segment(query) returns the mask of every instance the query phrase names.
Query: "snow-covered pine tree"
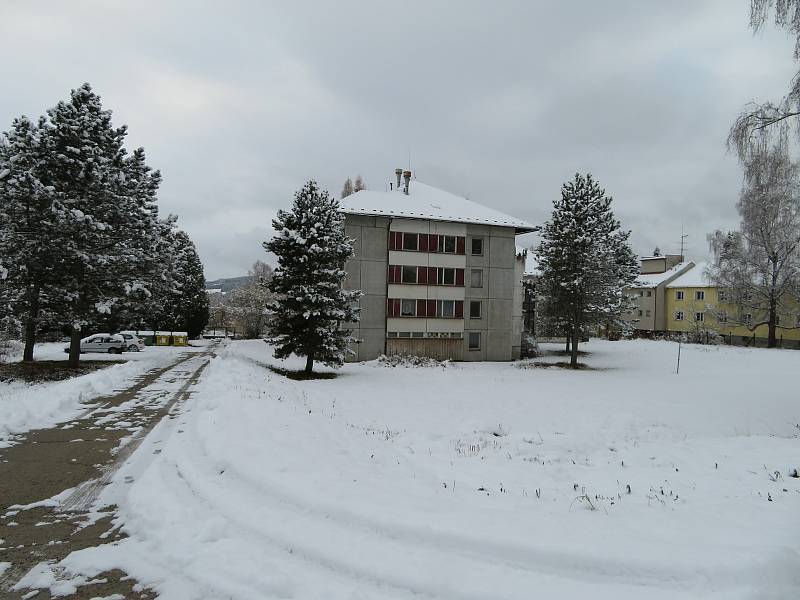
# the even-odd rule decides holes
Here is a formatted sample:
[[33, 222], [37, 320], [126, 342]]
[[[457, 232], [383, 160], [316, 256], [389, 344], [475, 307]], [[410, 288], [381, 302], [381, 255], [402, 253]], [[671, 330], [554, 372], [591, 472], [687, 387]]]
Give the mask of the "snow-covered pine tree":
[[355, 192], [354, 191], [353, 184], [352, 180], [348, 177], [344, 183], [342, 191], [341, 190], [340, 198], [343, 199]]
[[23, 361], [33, 361], [36, 335], [43, 321], [54, 320], [54, 312], [61, 310], [64, 291], [58, 287], [61, 253], [59, 206], [54, 203], [55, 195], [53, 189], [44, 181], [46, 174], [43, 169], [47, 150], [40, 126], [23, 116], [14, 121], [11, 130], [4, 134], [4, 142], [0, 147], [0, 264], [0, 301], [2, 316], [8, 323], [15, 322], [22, 331], [25, 343]]
[[202, 264], [192, 241], [186, 233], [175, 228], [175, 219], [171, 218], [163, 225], [169, 229], [165, 232], [166, 238], [161, 248], [169, 260], [164, 276], [164, 285], [156, 287], [156, 292], [152, 300], [153, 307], [150, 313], [150, 323], [152, 328], [170, 331], [186, 331], [191, 339], [201, 334], [209, 319], [209, 304]]
[[205, 281], [202, 263], [198, 255], [194, 244], [185, 232], [178, 230], [175, 235], [176, 245], [176, 267], [174, 273], [176, 295], [175, 298], [176, 316], [175, 322], [179, 329], [187, 331], [190, 338], [194, 338], [201, 334], [208, 322], [209, 316], [208, 294], [205, 290]]
[[151, 244], [140, 237], [154, 220], [146, 210], [151, 201], [147, 193], [140, 198], [126, 180], [127, 174], [143, 172], [143, 156], [128, 159], [123, 145], [127, 130], [125, 126], [114, 128], [111, 122], [111, 111], [104, 110], [100, 99], [88, 83], [71, 92], [70, 101], [62, 101], [49, 111], [45, 129], [49, 142], [47, 172], [62, 211], [63, 256], [65, 287], [71, 291], [64, 299], [72, 334], [69, 361], [76, 365], [80, 357], [79, 343], [83, 329], [100, 315], [108, 315], [134, 291], [139, 291], [143, 280], [141, 271]]
[[571, 366], [577, 366], [578, 346], [582, 333], [591, 327], [604, 323], [619, 322], [623, 313], [630, 309], [631, 301], [624, 293], [624, 289], [632, 285], [638, 275], [637, 260], [627, 241], [630, 233], [621, 229], [610, 208], [612, 198], [607, 196], [590, 175], [576, 174], [575, 179], [562, 185], [561, 199], [554, 200], [552, 217], [540, 230], [541, 241], [535, 252], [541, 274], [539, 284], [544, 300], [542, 308], [548, 318], [564, 327], [571, 339]]
[[308, 182], [296, 194], [291, 211], [279, 211], [273, 225], [276, 235], [263, 246], [278, 257], [278, 265], [267, 288], [277, 296], [271, 307], [274, 312], [269, 331], [269, 338], [275, 345], [275, 357], [283, 358], [293, 354], [306, 357], [305, 373], [311, 373], [315, 360], [336, 367], [343, 365], [348, 343], [352, 340], [350, 333], [343, 325], [359, 321], [359, 315], [355, 305], [362, 292], [344, 290], [342, 284], [346, 275], [344, 266], [353, 249], [353, 241], [345, 236], [343, 215], [339, 211], [339, 203], [313, 181]]
[[115, 306], [107, 327], [102, 329], [113, 329], [134, 327], [146, 321], [152, 308], [152, 299], [156, 290], [166, 278], [165, 272], [172, 268], [161, 253], [162, 224], [159, 219], [157, 195], [161, 180], [160, 171], [154, 171], [147, 165], [144, 148], [139, 148], [123, 160], [121, 176], [120, 200], [126, 204], [125, 211], [129, 217], [124, 231], [120, 232], [120, 237], [125, 243], [127, 252], [133, 260], [128, 261], [129, 270], [124, 279], [124, 295]]

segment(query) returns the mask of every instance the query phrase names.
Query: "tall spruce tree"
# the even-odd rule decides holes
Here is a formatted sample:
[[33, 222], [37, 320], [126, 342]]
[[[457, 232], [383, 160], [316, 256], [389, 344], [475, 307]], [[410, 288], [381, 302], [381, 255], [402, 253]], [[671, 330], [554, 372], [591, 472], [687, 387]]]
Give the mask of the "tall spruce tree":
[[6, 319], [18, 323], [24, 338], [23, 361], [33, 361], [36, 335], [43, 322], [53, 321], [57, 312], [61, 309], [64, 292], [58, 285], [62, 257], [61, 253], [60, 228], [63, 217], [61, 207], [55, 200], [54, 190], [46, 181], [47, 173], [43, 167], [47, 154], [47, 139], [43, 139], [41, 123], [35, 124], [24, 116], [14, 120], [11, 130], [4, 134], [4, 142], [0, 147], [0, 264], [0, 304]]
[[160, 178], [145, 166], [143, 151], [127, 157], [123, 144], [127, 131], [125, 126], [112, 127], [111, 111], [103, 109], [100, 97], [94, 93], [89, 83], [71, 92], [69, 101], [62, 101], [49, 111], [45, 129], [49, 142], [47, 174], [65, 218], [61, 225], [64, 287], [70, 290], [64, 302], [71, 331], [70, 364], [77, 364], [80, 356], [80, 338], [87, 325], [103, 315], [109, 315], [120, 306], [133, 301], [137, 295], [142, 299], [147, 296], [145, 285], [158, 214], [154, 209], [154, 197]]
[[612, 200], [590, 175], [575, 174], [575, 179], [562, 185], [561, 198], [554, 201], [551, 219], [540, 229], [541, 241], [535, 252], [541, 274], [539, 284], [544, 298], [543, 309], [548, 318], [565, 329], [571, 339], [571, 364], [574, 368], [578, 363], [578, 345], [582, 334], [591, 327], [604, 323], [619, 322], [623, 313], [630, 309], [630, 300], [624, 293], [624, 289], [632, 285], [638, 275], [637, 259], [627, 241], [630, 233], [622, 230], [610, 207]]
[[149, 320], [152, 328], [173, 331], [186, 331], [191, 339], [201, 334], [209, 320], [209, 304], [202, 264], [198, 255], [194, 244], [186, 233], [175, 228], [175, 219], [171, 218], [165, 224], [165, 238], [159, 248], [168, 258], [167, 269], [163, 274], [162, 284], [153, 287], [156, 291], [153, 296]]
[[290, 211], [279, 211], [273, 225], [276, 235], [262, 246], [277, 256], [279, 263], [267, 288], [277, 296], [271, 307], [274, 312], [268, 337], [275, 345], [275, 356], [282, 359], [293, 353], [306, 358], [305, 372], [311, 374], [315, 360], [336, 368], [344, 363], [348, 342], [352, 341], [350, 333], [343, 325], [358, 321], [359, 315], [355, 305], [362, 292], [344, 290], [342, 284], [346, 274], [343, 266], [353, 250], [352, 241], [344, 235], [344, 217], [339, 211], [339, 202], [312, 180], [308, 182], [295, 195], [294, 205]]

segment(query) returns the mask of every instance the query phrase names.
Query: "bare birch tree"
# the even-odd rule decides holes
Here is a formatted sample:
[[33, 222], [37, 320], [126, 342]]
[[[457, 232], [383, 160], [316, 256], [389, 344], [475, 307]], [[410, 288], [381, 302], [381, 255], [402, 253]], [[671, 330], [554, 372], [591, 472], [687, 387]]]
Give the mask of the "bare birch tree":
[[[728, 142], [729, 149], [735, 150], [742, 160], [752, 152], [757, 144], [753, 144], [754, 139], [766, 133], [780, 140], [786, 140], [793, 126], [800, 135], [797, 117], [800, 116], [800, 71], [791, 80], [789, 91], [785, 97], [778, 102], [750, 103], [736, 120], [729, 133]], [[800, 0], [751, 0], [750, 27], [755, 34], [772, 20], [777, 28], [784, 29], [795, 38], [794, 59], [800, 61]]]
[[[800, 168], [790, 158], [786, 144], [772, 145], [767, 136], [760, 136], [760, 140], [743, 159], [744, 181], [737, 208], [741, 219], [739, 230], [730, 232], [716, 231], [708, 237], [714, 260], [708, 272], [709, 278], [724, 292], [727, 302], [739, 308], [740, 323], [752, 331], [766, 324], [768, 328], [768, 347], [775, 347], [777, 339], [776, 334], [781, 314], [790, 315], [788, 311], [789, 299], [797, 297], [800, 286], [800, 197], [797, 190], [800, 179]], [[797, 325], [796, 319], [784, 319], [781, 327]]]

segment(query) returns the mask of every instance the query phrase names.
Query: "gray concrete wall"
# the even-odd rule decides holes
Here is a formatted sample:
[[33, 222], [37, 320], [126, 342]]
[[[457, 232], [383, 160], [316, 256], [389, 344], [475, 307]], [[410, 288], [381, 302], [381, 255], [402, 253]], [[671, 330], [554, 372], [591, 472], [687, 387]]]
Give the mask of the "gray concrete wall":
[[[505, 361], [514, 359], [515, 346], [518, 358], [520, 341], [514, 334], [514, 304], [517, 275], [515, 233], [514, 228], [476, 225], [467, 225], [465, 285], [465, 326], [463, 359], [467, 361], [489, 360], [494, 361]], [[469, 332], [480, 332], [481, 343], [479, 350], [469, 350]], [[479, 256], [471, 255], [472, 240], [475, 236], [483, 239], [483, 254]], [[470, 303], [474, 300], [481, 302], [481, 319], [470, 319]], [[472, 287], [472, 269], [481, 269], [482, 274], [482, 287]], [[517, 312], [521, 314], [521, 305]]]
[[361, 322], [348, 325], [353, 331], [353, 335], [359, 342], [350, 345], [355, 355], [348, 357], [348, 361], [360, 361], [374, 359], [384, 353], [386, 341], [386, 301], [388, 254], [388, 218], [357, 215], [345, 215], [345, 234], [355, 240], [353, 256], [347, 261], [345, 267], [347, 274], [344, 285], [346, 289], [360, 289], [364, 294], [360, 300]]

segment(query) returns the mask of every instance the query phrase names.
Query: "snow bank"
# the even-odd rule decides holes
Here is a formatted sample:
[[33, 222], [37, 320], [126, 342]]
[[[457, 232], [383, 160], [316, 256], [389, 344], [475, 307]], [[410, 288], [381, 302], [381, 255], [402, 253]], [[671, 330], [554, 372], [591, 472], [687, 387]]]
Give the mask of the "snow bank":
[[[133, 379], [153, 368], [167, 364], [179, 356], [186, 348], [148, 348], [146, 352], [117, 355], [86, 355], [91, 360], [99, 359], [126, 360], [129, 361], [64, 381], [29, 384], [22, 382], [0, 382], [0, 448], [8, 446], [14, 435], [21, 434], [32, 429], [48, 427], [74, 418], [87, 408], [85, 403], [123, 388], [130, 384]], [[39, 360], [56, 360], [66, 356], [62, 344], [43, 344], [41, 349], [38, 345], [36, 355]]]
[[587, 362], [598, 370], [521, 369], [512, 364], [453, 364], [445, 369], [387, 369], [376, 364], [346, 365], [337, 379], [296, 382], [263, 368], [274, 360], [263, 342], [233, 342], [210, 364], [181, 418], [160, 423], [105, 492], [100, 502], [120, 505], [119, 522], [130, 537], [114, 544], [73, 553], [61, 565], [89, 577], [116, 566], [157, 589], [162, 599], [298, 597], [334, 599], [431, 597], [528, 599], [532, 597], [612, 599], [796, 597], [800, 584], [797, 511], [800, 506], [800, 484], [786, 474], [800, 452], [800, 408], [796, 396], [796, 352], [683, 346], [681, 376], [673, 374], [676, 345], [664, 342], [589, 342]]

